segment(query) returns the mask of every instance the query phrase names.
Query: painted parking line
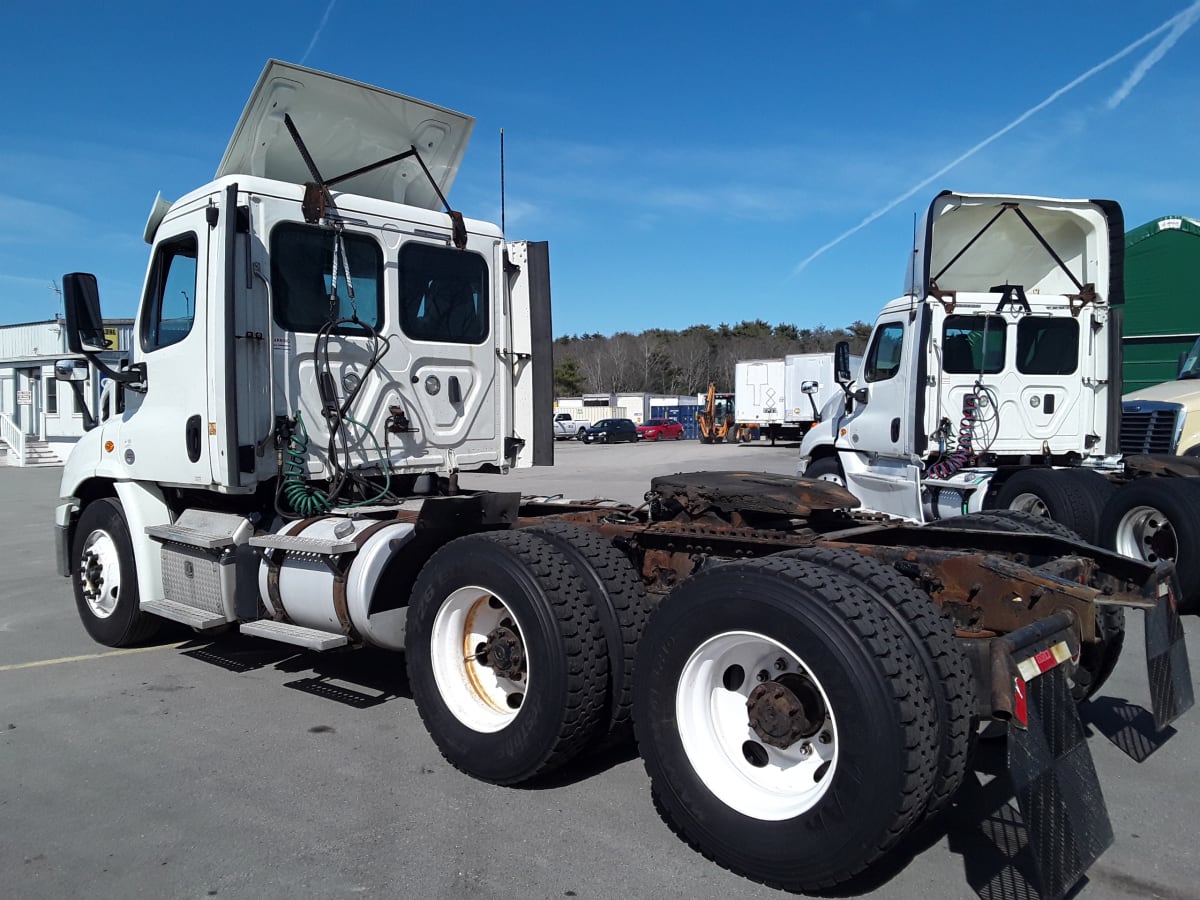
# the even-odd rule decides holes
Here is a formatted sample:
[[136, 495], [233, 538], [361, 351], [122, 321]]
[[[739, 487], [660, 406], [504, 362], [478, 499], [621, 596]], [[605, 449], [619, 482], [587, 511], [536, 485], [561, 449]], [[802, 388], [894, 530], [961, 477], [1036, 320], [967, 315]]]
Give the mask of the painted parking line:
[[16, 664], [0, 665], [0, 672], [10, 671], [76, 662], [169, 649], [177, 649], [189, 642], [180, 642], [172, 644], [158, 645], [147, 647], [121, 649], [104, 652], [28, 662]]

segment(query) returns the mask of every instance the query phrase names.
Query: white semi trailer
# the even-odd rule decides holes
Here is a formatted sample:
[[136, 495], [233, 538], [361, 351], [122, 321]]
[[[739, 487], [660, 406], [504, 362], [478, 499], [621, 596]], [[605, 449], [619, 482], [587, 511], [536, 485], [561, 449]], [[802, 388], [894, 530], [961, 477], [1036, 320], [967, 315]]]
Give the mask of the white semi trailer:
[[[745, 434], [748, 428], [754, 427], [774, 444], [778, 439], [799, 440], [821, 419], [821, 410], [841, 391], [834, 377], [834, 353], [800, 353], [778, 358], [742, 360], [735, 364], [735, 408], [739, 434]], [[858, 361], [858, 357], [851, 357], [852, 364]]]
[[[841, 487], [790, 477], [708, 471], [654, 478], [642, 507], [459, 489], [458, 473], [551, 463], [553, 450], [548, 256], [545, 244], [510, 241], [495, 225], [464, 218], [445, 203], [472, 124], [461, 114], [323, 73], [270, 61], [252, 95], [214, 180], [171, 204], [157, 203], [144, 233], [152, 251], [129, 361], [114, 369], [93, 422], [65, 465], [56, 519], [59, 572], [69, 578], [83, 625], [98, 642], [116, 647], [149, 640], [162, 620], [180, 621], [203, 635], [229, 630], [329, 653], [370, 645], [403, 652], [415, 704], [430, 735], [450, 763], [481, 780], [517, 784], [630, 734], [631, 724], [664, 815], [706, 854], [750, 877], [802, 891], [839, 885], [875, 863], [917, 824], [947, 808], [964, 779], [977, 721], [1008, 722], [1011, 768], [1046, 896], [1061, 895], [1106, 847], [1113, 836], [1073, 701], [1095, 691], [1117, 660], [1123, 608], [1146, 612], [1154, 718], [1162, 726], [1191, 706], [1191, 680], [1173, 601], [1178, 589], [1171, 565], [1135, 561], [1040, 530], [1038, 520], [980, 518], [969, 531], [922, 529], [847, 512], [857, 501]], [[96, 279], [77, 272], [63, 279], [69, 346], [100, 367], [104, 344]], [[57, 377], [77, 387], [86, 369], [64, 359]], [[1046, 717], [1057, 722], [1046, 750]]]

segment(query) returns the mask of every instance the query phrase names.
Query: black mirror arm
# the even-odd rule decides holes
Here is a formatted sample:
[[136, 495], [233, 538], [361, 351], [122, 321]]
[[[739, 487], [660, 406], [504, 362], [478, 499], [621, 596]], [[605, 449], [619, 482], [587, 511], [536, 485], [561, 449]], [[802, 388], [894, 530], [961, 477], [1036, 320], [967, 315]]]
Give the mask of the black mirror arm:
[[82, 383], [73, 380], [70, 385], [76, 398], [83, 420], [83, 426], [85, 431], [92, 431], [98, 424], [91, 412], [83, 393]]

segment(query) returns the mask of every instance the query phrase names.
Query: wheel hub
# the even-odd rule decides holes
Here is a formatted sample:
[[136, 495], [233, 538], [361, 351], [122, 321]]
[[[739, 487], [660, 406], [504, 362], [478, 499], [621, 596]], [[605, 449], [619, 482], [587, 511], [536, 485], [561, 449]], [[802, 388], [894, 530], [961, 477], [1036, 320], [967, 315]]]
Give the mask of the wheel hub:
[[486, 641], [475, 655], [478, 663], [492, 669], [498, 676], [513, 681], [521, 680], [525, 667], [525, 649], [517, 631], [508, 625], [500, 624], [489, 633]]
[[103, 586], [103, 567], [97, 554], [93, 551], [88, 551], [84, 557], [82, 567], [83, 593], [86, 599], [95, 599], [99, 597]]
[[786, 749], [801, 740], [812, 737], [819, 731], [826, 718], [826, 710], [819, 691], [812, 681], [803, 675], [790, 673], [760, 684], [750, 693], [746, 703], [749, 724], [762, 742], [781, 749]]

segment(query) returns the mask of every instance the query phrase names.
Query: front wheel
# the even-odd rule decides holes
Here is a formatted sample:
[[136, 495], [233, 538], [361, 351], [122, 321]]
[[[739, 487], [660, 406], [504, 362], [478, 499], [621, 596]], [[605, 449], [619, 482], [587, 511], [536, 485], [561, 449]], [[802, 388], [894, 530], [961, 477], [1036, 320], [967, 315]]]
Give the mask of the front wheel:
[[107, 498], [93, 502], [84, 508], [75, 529], [73, 548], [74, 571], [72, 579], [77, 609], [86, 630], [98, 642], [107, 646], [126, 647], [152, 638], [162, 621], [141, 611], [136, 571], [130, 534], [121, 505], [117, 499]]
[[580, 428], [576, 433], [576, 438], [581, 441], [586, 440], [586, 428]]
[[846, 487], [846, 480], [837, 456], [827, 456], [812, 461], [804, 472], [804, 477], [812, 479], [832, 482], [842, 487]]
[[686, 838], [723, 865], [763, 882], [805, 892], [840, 884], [865, 868], [901, 837], [923, 812], [932, 786], [937, 736], [928, 683], [909, 641], [852, 581], [820, 566], [795, 559], [769, 558], [723, 564], [693, 576], [666, 598], [651, 618], [640, 644], [634, 691], [634, 721], [638, 743], [660, 810]]

